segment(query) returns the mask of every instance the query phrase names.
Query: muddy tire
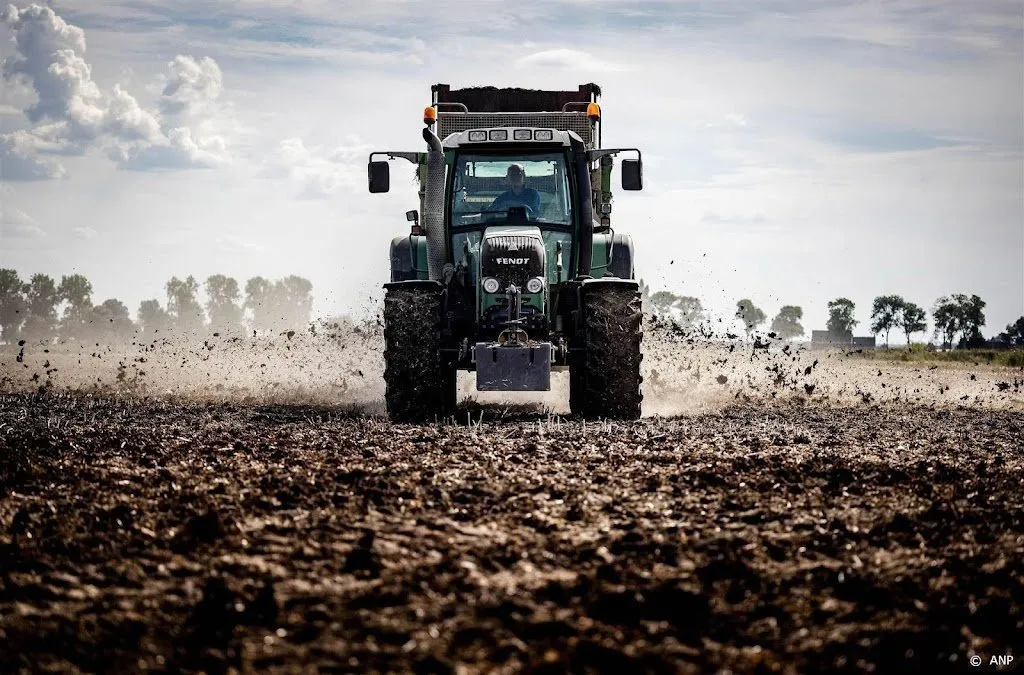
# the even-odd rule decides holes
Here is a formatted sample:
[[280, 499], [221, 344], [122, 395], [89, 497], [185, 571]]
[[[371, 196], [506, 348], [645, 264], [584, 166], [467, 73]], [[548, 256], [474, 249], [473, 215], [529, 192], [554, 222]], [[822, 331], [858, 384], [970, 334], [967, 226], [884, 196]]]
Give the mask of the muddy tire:
[[570, 409], [572, 414], [588, 419], [636, 420], [641, 416], [642, 385], [641, 364], [642, 316], [639, 290], [633, 285], [607, 284], [583, 289], [582, 349], [574, 353], [570, 365]]
[[388, 287], [385, 297], [384, 315], [386, 408], [391, 421], [403, 423], [424, 423], [442, 419], [454, 413], [458, 370], [451, 364], [443, 362], [441, 348], [442, 295], [440, 287], [411, 285], [407, 287]]

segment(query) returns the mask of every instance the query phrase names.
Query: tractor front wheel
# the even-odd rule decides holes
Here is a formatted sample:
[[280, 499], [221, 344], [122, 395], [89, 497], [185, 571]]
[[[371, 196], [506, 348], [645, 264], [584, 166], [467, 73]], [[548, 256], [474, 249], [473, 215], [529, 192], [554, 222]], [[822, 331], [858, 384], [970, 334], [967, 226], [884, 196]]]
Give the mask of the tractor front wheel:
[[440, 285], [410, 283], [389, 286], [386, 291], [384, 313], [386, 407], [390, 419], [395, 422], [412, 423], [432, 422], [454, 414], [456, 401], [457, 371], [455, 364], [446, 362], [441, 351], [441, 330], [443, 307], [443, 294]]
[[641, 416], [641, 363], [642, 317], [640, 292], [634, 284], [602, 284], [583, 287], [582, 292], [582, 333], [581, 348], [575, 352], [570, 363], [570, 409], [572, 414], [588, 419], [605, 419], [636, 420]]

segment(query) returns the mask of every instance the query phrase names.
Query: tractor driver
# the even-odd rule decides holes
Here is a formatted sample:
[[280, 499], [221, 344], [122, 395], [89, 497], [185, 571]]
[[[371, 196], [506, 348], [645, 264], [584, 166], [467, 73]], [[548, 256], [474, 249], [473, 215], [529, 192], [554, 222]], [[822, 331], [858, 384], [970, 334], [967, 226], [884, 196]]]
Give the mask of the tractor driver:
[[486, 210], [491, 211], [497, 211], [502, 212], [513, 206], [527, 206], [527, 217], [536, 218], [540, 212], [541, 200], [540, 194], [537, 190], [524, 186], [525, 173], [522, 167], [516, 164], [512, 164], [508, 167], [506, 178], [509, 183], [509, 189], [498, 196]]

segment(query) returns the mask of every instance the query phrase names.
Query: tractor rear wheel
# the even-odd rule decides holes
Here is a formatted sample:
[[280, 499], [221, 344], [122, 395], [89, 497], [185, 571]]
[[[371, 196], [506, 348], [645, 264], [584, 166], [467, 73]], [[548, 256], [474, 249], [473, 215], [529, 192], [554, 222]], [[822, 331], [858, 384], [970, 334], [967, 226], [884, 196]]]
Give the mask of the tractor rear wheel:
[[440, 286], [412, 284], [387, 287], [385, 298], [384, 314], [386, 407], [390, 419], [395, 422], [410, 423], [432, 422], [454, 414], [456, 401], [457, 370], [454, 364], [446, 362], [441, 351], [441, 328], [443, 308], [443, 296]]
[[588, 419], [607, 419], [634, 420], [640, 418], [642, 397], [641, 352], [642, 328], [641, 300], [639, 290], [632, 284], [596, 284], [583, 289], [582, 315], [582, 349], [575, 353], [570, 364], [570, 409], [573, 414]]

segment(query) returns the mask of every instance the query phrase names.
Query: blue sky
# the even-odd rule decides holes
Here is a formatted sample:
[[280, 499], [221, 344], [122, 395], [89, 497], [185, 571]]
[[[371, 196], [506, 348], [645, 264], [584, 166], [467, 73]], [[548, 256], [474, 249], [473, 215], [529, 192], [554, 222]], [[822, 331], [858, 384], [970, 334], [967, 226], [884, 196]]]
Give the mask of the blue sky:
[[638, 273], [654, 286], [700, 297], [713, 312], [726, 317], [740, 297], [750, 297], [770, 315], [787, 303], [804, 306], [806, 330], [824, 326], [827, 301], [841, 295], [854, 298], [864, 328], [873, 296], [898, 293], [928, 308], [940, 294], [977, 293], [987, 301], [988, 334], [1024, 313], [1024, 23], [1019, 1], [943, 2], [611, 2], [475, 3], [352, 2], [267, 0], [150, 2], [51, 2], [55, 16], [0, 22], [3, 55], [26, 73], [44, 73], [56, 49], [70, 46], [83, 65], [47, 90], [50, 116], [33, 124], [23, 112], [41, 100], [29, 76], [1, 81], [0, 264], [23, 274], [83, 272], [93, 281], [97, 301], [117, 296], [133, 309], [149, 296], [164, 299], [162, 285], [171, 275], [305, 275], [313, 281], [318, 313], [354, 312], [382, 294], [389, 238], [405, 230], [404, 211], [415, 206], [415, 193], [398, 164], [391, 194], [368, 195], [365, 185], [365, 155], [375, 149], [420, 149], [419, 117], [433, 83], [569, 88], [594, 80], [604, 88], [605, 145], [641, 146], [645, 159], [645, 192], [617, 196], [613, 225], [635, 237]]

